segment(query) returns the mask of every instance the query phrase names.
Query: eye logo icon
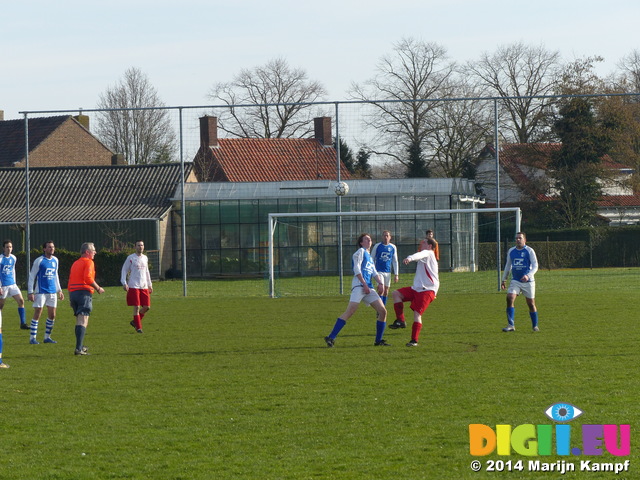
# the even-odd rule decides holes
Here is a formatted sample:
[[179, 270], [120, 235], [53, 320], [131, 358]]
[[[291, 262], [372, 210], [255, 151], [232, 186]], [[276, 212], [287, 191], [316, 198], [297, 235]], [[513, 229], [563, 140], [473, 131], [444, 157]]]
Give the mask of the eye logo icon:
[[550, 406], [544, 413], [551, 419], [558, 422], [567, 422], [572, 420], [576, 418], [581, 415], [583, 411], [576, 407], [567, 403], [557, 403]]

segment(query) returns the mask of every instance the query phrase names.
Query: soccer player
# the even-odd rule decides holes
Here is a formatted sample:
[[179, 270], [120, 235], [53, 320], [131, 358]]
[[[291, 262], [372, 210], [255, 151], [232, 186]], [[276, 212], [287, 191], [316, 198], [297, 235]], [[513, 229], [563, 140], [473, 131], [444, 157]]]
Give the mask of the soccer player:
[[34, 312], [30, 327], [30, 344], [36, 345], [40, 343], [36, 340], [39, 320], [44, 306], [47, 305], [48, 317], [47, 315], [44, 343], [58, 343], [50, 337], [54, 326], [58, 299], [64, 300], [64, 294], [60, 286], [58, 272], [59, 260], [53, 255], [55, 251], [55, 244], [51, 241], [46, 241], [43, 245], [43, 254], [34, 261], [30, 273], [27, 287], [28, 293], [28, 299], [33, 302]]
[[[371, 305], [376, 311], [378, 315], [376, 321], [376, 334], [374, 346], [391, 346], [382, 338], [386, 325], [386, 309], [379, 295], [383, 290], [384, 286], [382, 277], [376, 270], [374, 263], [369, 252], [372, 242], [369, 234], [363, 233], [358, 238], [358, 249], [352, 257], [352, 265], [354, 274], [350, 300], [346, 310], [337, 320], [331, 333], [324, 338], [328, 347], [333, 347], [337, 336], [348, 320], [357, 310], [360, 303], [364, 301], [367, 305]], [[377, 292], [373, 289], [372, 281], [374, 277], [378, 283]]]
[[148, 257], [143, 254], [144, 250], [144, 243], [141, 239], [135, 242], [135, 252], [127, 257], [122, 268], [121, 275], [121, 283], [124, 289], [127, 293], [127, 306], [133, 306], [133, 319], [130, 323], [138, 333], [143, 333], [142, 326], [142, 320], [147, 311], [150, 309], [150, 295], [153, 291], [148, 262]]
[[439, 245], [437, 241], [435, 239], [433, 230], [428, 229], [425, 233], [426, 237], [425, 240], [422, 241], [420, 246], [420, 250], [426, 248], [426, 239], [432, 238], [435, 242], [435, 248], [433, 248], [436, 260], [439, 261], [440, 259], [439, 249]]
[[509, 249], [502, 279], [501, 286], [502, 291], [506, 289], [506, 280], [510, 272], [512, 278], [507, 291], [506, 301], [507, 305], [506, 312], [508, 325], [502, 329], [505, 332], [511, 332], [515, 331], [514, 317], [515, 317], [515, 299], [521, 293], [525, 296], [526, 302], [529, 308], [529, 314], [531, 319], [533, 331], [538, 333], [538, 314], [535, 302], [535, 281], [534, 276], [538, 269], [538, 261], [534, 250], [530, 247], [526, 245], [526, 234], [523, 232], [518, 232], [515, 238], [516, 242], [516, 246]]
[[26, 315], [24, 305], [24, 300], [20, 289], [17, 285], [15, 272], [16, 258], [12, 253], [12, 241], [7, 239], [3, 243], [3, 254], [0, 258], [0, 319], [6, 298], [13, 297], [17, 302], [21, 329], [30, 329], [26, 322]]
[[393, 292], [394, 308], [397, 320], [405, 326], [404, 307], [403, 302], [411, 302], [410, 307], [414, 314], [411, 338], [406, 347], [417, 347], [422, 325], [422, 315], [431, 302], [435, 299], [439, 288], [439, 273], [438, 264], [433, 250], [437, 242], [431, 238], [427, 238], [424, 242], [426, 248], [405, 258], [402, 262], [406, 265], [413, 261], [417, 262], [416, 271], [412, 287], [403, 287]]
[[84, 344], [84, 339], [89, 318], [92, 311], [92, 295], [95, 290], [99, 294], [104, 293], [104, 289], [97, 284], [95, 280], [95, 272], [94, 259], [96, 252], [94, 244], [89, 242], [81, 244], [81, 257], [73, 263], [70, 271], [68, 289], [69, 291], [70, 303], [76, 317], [75, 335], [76, 339], [75, 355], [88, 355], [87, 348]]
[[382, 302], [386, 305], [390, 284], [391, 286], [391, 276], [392, 272], [395, 274], [394, 279], [395, 284], [399, 281], [399, 271], [397, 249], [395, 245], [390, 243], [391, 237], [391, 232], [385, 229], [382, 233], [382, 241], [376, 244], [371, 251], [371, 256], [374, 261], [376, 269], [382, 276], [384, 283], [384, 290], [381, 296]]

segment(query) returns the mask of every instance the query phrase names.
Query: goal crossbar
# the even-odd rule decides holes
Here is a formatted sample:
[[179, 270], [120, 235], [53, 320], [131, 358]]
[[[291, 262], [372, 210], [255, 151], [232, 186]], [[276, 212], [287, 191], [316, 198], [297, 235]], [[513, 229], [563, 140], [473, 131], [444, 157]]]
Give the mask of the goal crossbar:
[[[268, 213], [269, 235], [268, 255], [269, 277], [269, 297], [275, 298], [275, 270], [274, 243], [274, 234], [278, 219], [283, 218], [318, 217], [338, 217], [398, 215], [426, 215], [449, 214], [488, 213], [511, 212], [515, 212], [515, 222], [516, 232], [519, 232], [521, 228], [521, 209], [518, 207], [498, 207], [494, 208], [451, 209], [387, 211], [361, 211], [339, 212], [312, 212], [290, 213]], [[342, 247], [342, 237], [338, 241], [338, 246]]]

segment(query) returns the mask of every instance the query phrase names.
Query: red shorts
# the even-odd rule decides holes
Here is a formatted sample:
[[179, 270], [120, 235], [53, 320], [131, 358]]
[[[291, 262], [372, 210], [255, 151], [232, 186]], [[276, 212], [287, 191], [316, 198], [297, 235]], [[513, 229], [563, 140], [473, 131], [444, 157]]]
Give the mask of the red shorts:
[[127, 306], [150, 306], [150, 295], [148, 289], [141, 289], [129, 288], [127, 292]]
[[435, 298], [435, 292], [431, 290], [421, 292], [417, 292], [410, 287], [403, 287], [397, 290], [403, 296], [403, 302], [409, 301], [411, 302], [410, 306], [411, 310], [418, 312], [418, 314], [422, 315], [428, 306]]

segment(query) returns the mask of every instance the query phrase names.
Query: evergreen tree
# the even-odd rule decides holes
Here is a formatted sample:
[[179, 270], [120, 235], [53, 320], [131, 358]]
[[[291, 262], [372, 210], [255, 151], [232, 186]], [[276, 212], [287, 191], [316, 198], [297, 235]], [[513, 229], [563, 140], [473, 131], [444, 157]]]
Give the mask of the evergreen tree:
[[368, 179], [372, 179], [372, 171], [370, 163], [369, 165], [369, 160], [371, 153], [365, 149], [366, 148], [361, 147], [358, 152], [356, 156], [356, 160], [355, 173], [359, 178]]
[[407, 178], [419, 178], [430, 177], [430, 172], [423, 155], [421, 145], [415, 142], [409, 146], [408, 151], [409, 157], [407, 163], [408, 167], [407, 172]]
[[355, 171], [355, 164], [352, 150], [342, 138], [340, 138], [339, 143], [340, 160], [345, 166], [349, 172], [353, 174]]
[[610, 140], [604, 126], [598, 123], [589, 100], [581, 97], [573, 97], [560, 108], [560, 118], [554, 123], [554, 130], [562, 143], [562, 147], [553, 158], [551, 164], [555, 187], [558, 192], [558, 198], [556, 202], [556, 211], [564, 225], [571, 228], [590, 225], [594, 219], [596, 212], [596, 202], [602, 193], [598, 180], [602, 173], [601, 162], [602, 157], [610, 147]]

